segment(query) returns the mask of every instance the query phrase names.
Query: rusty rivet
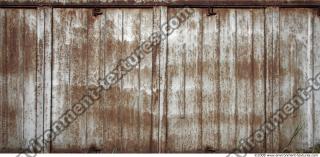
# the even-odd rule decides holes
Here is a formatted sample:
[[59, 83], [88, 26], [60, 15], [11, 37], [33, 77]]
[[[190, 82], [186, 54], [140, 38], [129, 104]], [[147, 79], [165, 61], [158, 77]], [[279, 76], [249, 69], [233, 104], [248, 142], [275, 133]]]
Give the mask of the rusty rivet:
[[211, 147], [210, 146], [206, 146], [205, 148], [205, 152], [210, 153], [210, 152], [213, 153], [217, 151], [215, 150]]
[[215, 16], [216, 14], [217, 13], [213, 11], [213, 8], [208, 8], [207, 16], [213, 16], [211, 15]]
[[102, 12], [100, 8], [94, 8], [93, 11], [93, 16], [103, 15], [102, 14]]

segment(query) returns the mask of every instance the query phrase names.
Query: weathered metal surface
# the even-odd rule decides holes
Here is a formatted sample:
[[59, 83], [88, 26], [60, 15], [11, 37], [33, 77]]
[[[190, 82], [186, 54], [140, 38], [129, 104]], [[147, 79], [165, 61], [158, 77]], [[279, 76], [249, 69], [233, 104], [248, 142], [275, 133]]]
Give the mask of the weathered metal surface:
[[[184, 24], [157, 47], [153, 48], [153, 53], [148, 56], [115, 86], [106, 92], [100, 100], [49, 145], [46, 151], [53, 152], [231, 152], [240, 140], [247, 137], [281, 106], [285, 104], [305, 82], [319, 72], [320, 44], [320, 19], [316, 10], [304, 8], [228, 9], [221, 8], [213, 10], [217, 15], [207, 17], [207, 9], [197, 9], [193, 17], [187, 20]], [[0, 136], [1, 152], [16, 152], [27, 147], [28, 140], [41, 134], [46, 129], [85, 94], [86, 90], [96, 85], [98, 79], [104, 76], [114, 68], [120, 59], [127, 56], [152, 33], [160, 29], [160, 25], [177, 12], [179, 8], [156, 7], [145, 9], [112, 8], [102, 9], [102, 15], [93, 16], [92, 9], [41, 8], [37, 9], [0, 9], [0, 115], [1, 119]], [[320, 143], [319, 124], [320, 113], [319, 102], [320, 93], [315, 92], [312, 99], [302, 106], [299, 111], [289, 118], [262, 143], [255, 142], [257, 147], [251, 152], [281, 152], [285, 150], [292, 152], [308, 148]], [[297, 136], [288, 147], [295, 130], [300, 125], [304, 126]]]
[[5, 0], [0, 2], [0, 7], [37, 7], [41, 6], [60, 7], [72, 8], [83, 7], [150, 7], [157, 6], [180, 7], [186, 6], [195, 7], [209, 7], [207, 6], [216, 7], [269, 7], [273, 6], [282, 7], [320, 7], [320, 0], [307, 0], [309, 1], [301, 0], [232, 0], [228, 1], [224, 0], [38, 0], [40, 1], [34, 0]]
[[[56, 95], [53, 99], [53, 119], [57, 119], [68, 107], [82, 97], [88, 84], [94, 86], [97, 82], [98, 78], [106, 74], [117, 64], [118, 60], [127, 56], [153, 32], [153, 23], [157, 23], [153, 17], [153, 9], [115, 9], [103, 10], [103, 15], [94, 17], [90, 9], [53, 9], [53, 34], [55, 34], [53, 40], [53, 54], [54, 58], [53, 67], [53, 95]], [[152, 101], [153, 95], [152, 82], [157, 78], [153, 67], [156, 62], [150, 54], [138, 67], [132, 71], [132, 75], [124, 78], [117, 86], [113, 88], [104, 95], [104, 99], [99, 100], [99, 105], [93, 107], [93, 111], [91, 111], [76, 124], [75, 127], [64, 133], [56, 140], [52, 143], [53, 152], [72, 151], [90, 151], [85, 148], [97, 150], [95, 151], [113, 152], [148, 152], [153, 149], [155, 153], [158, 148], [153, 148], [153, 143], [158, 144], [157, 137], [153, 133], [157, 135], [156, 131], [153, 127], [153, 116], [157, 116], [156, 112], [151, 113], [152, 110], [156, 111], [152, 106], [157, 107], [157, 102]]]
[[50, 103], [49, 105], [51, 95], [48, 91], [51, 83], [48, 73], [50, 74], [49, 63], [50, 54], [48, 54], [50, 39], [48, 29], [44, 29], [44, 15], [45, 11], [43, 9], [37, 10], [26, 10], [22, 9], [4, 10], [0, 10], [1, 25], [0, 34], [0, 55], [1, 71], [0, 75], [1, 81], [0, 93], [1, 111], [1, 134], [0, 138], [1, 146], [1, 152], [16, 152], [28, 146], [28, 140], [37, 136], [43, 134], [43, 129], [48, 129], [50, 126]]
[[[320, 143], [320, 132], [316, 130], [318, 130], [320, 129], [320, 125], [319, 118], [316, 118], [320, 116], [320, 93], [315, 93], [313, 96], [312, 104], [313, 110], [314, 116], [313, 118], [314, 126], [313, 133], [314, 143]], [[319, 51], [320, 47], [320, 42], [313, 42], [312, 47], [313, 51], [312, 55], [313, 71], [313, 75], [314, 77], [316, 73], [320, 71], [320, 55]], [[313, 34], [312, 32], [313, 41], [319, 41], [320, 39], [320, 30], [318, 26], [320, 25], [320, 18], [318, 17], [314, 17], [313, 22]]]

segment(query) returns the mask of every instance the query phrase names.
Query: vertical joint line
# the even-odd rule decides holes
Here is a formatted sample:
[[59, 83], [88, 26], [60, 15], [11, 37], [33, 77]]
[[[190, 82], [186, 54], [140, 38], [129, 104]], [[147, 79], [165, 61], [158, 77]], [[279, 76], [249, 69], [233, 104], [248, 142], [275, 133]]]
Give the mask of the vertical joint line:
[[[52, 130], [52, 126], [53, 122], [52, 121], [53, 113], [52, 108], [53, 110], [53, 93], [52, 95], [53, 89], [53, 68], [54, 70], [53, 65], [53, 53], [54, 55], [53, 51], [54, 37], [53, 33], [54, 29], [53, 30], [54, 24], [54, 19], [53, 21], [54, 15], [53, 17], [54, 11], [52, 7], [50, 10], [51, 11], [50, 15], [51, 23], [51, 42], [50, 40], [51, 44], [51, 50], [50, 54], [51, 58], [51, 62], [50, 64], [51, 70], [50, 68], [51, 73], [50, 80], [51, 78], [50, 84], [51, 82], [50, 88], [51, 92], [50, 90], [50, 130]], [[53, 146], [53, 142], [54, 141], [50, 140], [49, 147], [49, 152], [52, 152]]]
[[184, 43], [183, 48], [184, 50], [182, 59], [183, 73], [183, 110], [182, 108], [183, 116], [182, 114], [181, 118], [186, 118], [186, 50], [185, 45]]
[[[267, 44], [266, 35], [266, 9], [265, 7], [263, 11], [264, 15], [264, 46], [264, 76], [263, 75], [264, 79], [264, 122], [267, 122], [267, 63], [268, 65], [267, 56], [267, 46], [266, 42]], [[264, 143], [264, 152], [267, 152], [267, 131], [265, 128], [264, 135], [265, 139], [263, 145]]]
[[[238, 88], [237, 90], [238, 82], [236, 78], [235, 83], [235, 105], [234, 103], [235, 111], [235, 118], [234, 116], [235, 122], [235, 134], [234, 143], [236, 147], [237, 145], [237, 138], [238, 126], [237, 122], [238, 124], [238, 111], [237, 107], [238, 97]], [[237, 38], [238, 35], [236, 34], [238, 33], [237, 26], [238, 25], [237, 22], [237, 9], [234, 10], [235, 14], [235, 41], [234, 56], [234, 60], [235, 66], [234, 64], [235, 73], [235, 77], [237, 77], [238, 71], [238, 69], [236, 65], [237, 61], [237, 48], [238, 50], [237, 43], [238, 39]]]

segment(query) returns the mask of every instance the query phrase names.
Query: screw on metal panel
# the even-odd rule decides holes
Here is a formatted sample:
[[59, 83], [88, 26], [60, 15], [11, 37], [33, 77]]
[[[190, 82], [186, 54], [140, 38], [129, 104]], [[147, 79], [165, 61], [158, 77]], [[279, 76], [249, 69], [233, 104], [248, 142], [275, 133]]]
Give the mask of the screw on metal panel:
[[100, 8], [94, 8], [93, 11], [93, 16], [103, 15], [101, 14], [103, 14]]
[[217, 13], [213, 11], [213, 8], [208, 8], [207, 16], [217, 15], [215, 14]]

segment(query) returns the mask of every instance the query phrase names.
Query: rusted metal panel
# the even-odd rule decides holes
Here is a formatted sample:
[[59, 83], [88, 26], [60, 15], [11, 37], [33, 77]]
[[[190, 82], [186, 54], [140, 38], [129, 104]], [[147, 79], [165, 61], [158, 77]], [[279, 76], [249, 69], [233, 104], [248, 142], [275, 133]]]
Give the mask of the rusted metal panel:
[[[251, 10], [236, 10], [236, 24], [235, 59], [235, 69], [236, 77], [234, 78], [236, 81], [236, 96], [235, 100], [236, 108], [235, 112], [236, 120], [235, 126], [236, 130], [235, 140], [240, 141], [244, 137], [250, 136], [252, 133], [252, 120], [254, 113], [255, 106], [253, 106], [254, 96], [253, 82], [255, 78], [254, 77], [254, 67], [259, 67], [253, 63], [259, 64], [259, 62], [255, 60], [254, 55], [256, 52], [253, 51], [253, 22], [252, 17]], [[264, 114], [259, 116], [255, 117], [255, 119], [264, 118]], [[263, 107], [263, 104], [258, 104], [257, 108]]]
[[[1, 126], [0, 130], [1, 134], [1, 152], [17, 152], [27, 147], [31, 138], [34, 138], [43, 134], [43, 129], [48, 125], [48, 121], [51, 118], [43, 115], [49, 113], [44, 108], [46, 103], [43, 100], [47, 102], [51, 98], [44, 98], [42, 94], [44, 91], [44, 81], [47, 81], [43, 70], [44, 66], [44, 53], [43, 51], [45, 46], [40, 46], [40, 43], [45, 41], [44, 38], [44, 27], [40, 17], [43, 12], [40, 10], [34, 10], [14, 9], [10, 10], [1, 10], [1, 48], [0, 52], [1, 58], [1, 87], [0, 92], [1, 98]], [[44, 120], [44, 117], [49, 119]]]
[[[155, 86], [155, 90], [152, 87], [154, 79], [156, 79], [157, 75], [156, 76], [157, 61], [151, 53], [149, 57], [148, 55], [139, 65], [138, 79], [139, 81], [139, 98], [138, 105], [139, 103], [138, 110], [138, 123], [140, 123], [138, 132], [138, 139], [139, 143], [138, 148], [139, 152], [152, 152], [152, 147], [158, 143], [157, 138], [152, 137], [153, 135], [153, 131], [157, 132], [156, 131], [158, 127], [152, 124], [155, 122], [153, 121], [155, 117], [158, 117], [157, 110], [154, 110], [155, 106], [157, 103], [157, 99], [152, 99], [157, 95], [152, 91], [154, 91], [159, 88]], [[140, 24], [139, 35], [140, 39], [139, 43], [140, 45], [150, 37], [154, 30], [159, 24], [159, 22], [157, 26], [152, 25], [156, 19], [154, 19], [154, 14], [155, 14], [153, 9], [143, 10], [140, 9]], [[157, 152], [157, 148], [153, 151]]]
[[220, 42], [219, 40], [220, 46], [220, 72], [220, 105], [220, 113], [219, 117], [220, 133], [221, 138], [220, 148], [222, 151], [226, 151], [226, 148], [235, 148], [235, 136], [236, 130], [235, 125], [236, 121], [236, 113], [235, 115], [236, 108], [236, 104], [235, 99], [236, 95], [235, 90], [236, 90], [235, 69], [235, 59], [236, 25], [235, 20], [236, 22], [235, 9], [231, 9], [229, 10], [223, 10], [219, 13], [220, 21]]
[[241, 0], [231, 0], [233, 1], [227, 0], [42, 0], [38, 1], [26, 0], [21, 0], [13, 1], [7, 0], [5, 1], [1, 1], [0, 4], [1, 7], [37, 7], [41, 6], [60, 7], [78, 7], [76, 8], [83, 7], [151, 7], [156, 6], [179, 7], [187, 6], [194, 7], [209, 7], [207, 6], [214, 7], [269, 7], [273, 6], [282, 7], [320, 7], [320, 0], [307, 0], [309, 1], [301, 0]]
[[202, 94], [202, 126], [203, 128], [202, 143], [205, 148], [205, 151], [211, 152], [218, 151], [221, 138], [220, 137], [220, 132], [219, 115], [221, 95], [220, 88], [220, 67], [219, 60], [220, 56], [219, 45], [220, 38], [219, 33], [220, 25], [219, 16], [214, 16], [206, 17], [206, 12], [202, 11], [203, 25], [203, 32], [202, 51], [203, 49], [202, 58], [202, 89], [203, 87]]
[[[280, 104], [285, 104], [289, 99], [295, 95], [297, 90], [310, 78], [312, 77], [312, 70], [313, 66], [311, 61], [312, 47], [312, 23], [314, 15], [310, 9], [287, 9], [285, 10], [280, 10], [280, 78]], [[313, 146], [313, 130], [312, 132], [313, 122], [309, 117], [313, 117], [312, 113], [307, 113], [310, 109], [312, 100], [310, 100], [304, 104], [298, 112], [297, 112], [282, 125], [280, 129], [280, 151], [287, 149], [291, 151], [297, 148], [306, 149]], [[290, 141], [297, 127], [303, 127], [296, 139], [288, 148], [285, 148]]]
[[[196, 8], [194, 15], [158, 46], [152, 49], [153, 53], [145, 57], [142, 62], [112, 88], [104, 93], [99, 101], [52, 142], [43, 152], [231, 152], [243, 138], [250, 136], [262, 123], [295, 95], [298, 88], [304, 87], [306, 81], [319, 72], [319, 17], [316, 10], [304, 8], [278, 8], [254, 9], [214, 8], [214, 16], [207, 16], [207, 9]], [[117, 65], [119, 60], [125, 58], [153, 33], [160, 30], [160, 26], [181, 9], [162, 7], [133, 9], [125, 8], [114, 8], [102, 9], [102, 15], [93, 16], [92, 9], [58, 8], [18, 9], [0, 9], [0, 113], [1, 121], [0, 136], [1, 152], [16, 152], [27, 147], [30, 139], [40, 135], [67, 110], [81, 99], [88, 89], [95, 87], [99, 78], [103, 77]], [[252, 152], [293, 152], [307, 149], [319, 143], [319, 109], [318, 105], [319, 93], [314, 92], [313, 97], [283, 123], [262, 142], [253, 141], [256, 145]], [[302, 128], [296, 137], [292, 140], [295, 131], [301, 124]]]
[[[201, 120], [202, 116], [201, 107], [201, 74], [199, 74], [201, 66], [198, 60], [201, 59], [201, 23], [199, 22], [202, 18], [202, 14], [200, 12], [196, 12], [192, 18], [188, 19], [185, 24], [181, 26], [178, 30], [168, 37], [168, 60], [166, 64], [168, 72], [167, 73], [168, 80], [167, 89], [168, 94], [167, 99], [167, 127], [166, 152], [183, 152], [199, 150], [201, 145]], [[169, 9], [168, 14], [169, 19], [178, 13], [176, 9]], [[193, 53], [198, 52], [200, 53]]]
[[[212, 90], [202, 90], [202, 97], [194, 100], [206, 100], [205, 95], [218, 89], [221, 104], [217, 106], [216, 101], [211, 101], [213, 107], [219, 108], [218, 118], [219, 122], [211, 125], [212, 129], [219, 128], [220, 132], [216, 142], [222, 143], [201, 145], [200, 151], [211, 147], [214, 151], [218, 144], [218, 151], [231, 151], [242, 138], [250, 136], [255, 129], [265, 121], [267, 117], [289, 101], [296, 93], [297, 89], [304, 86], [307, 78], [311, 78], [314, 65], [311, 60], [312, 52], [317, 51], [312, 49], [313, 41], [312, 36], [319, 27], [313, 25], [313, 19], [317, 16], [312, 9], [282, 9], [270, 8], [265, 13], [258, 9], [245, 10], [219, 9], [215, 10], [219, 19], [219, 41], [215, 42], [210, 39], [212, 45], [218, 44], [220, 59], [218, 64], [221, 69], [216, 75], [220, 75], [219, 85], [214, 86], [215, 76], [211, 75], [210, 81], [205, 85]], [[193, 121], [198, 118], [199, 108], [205, 111], [206, 101], [199, 107], [191, 107], [199, 102], [192, 102], [192, 95], [184, 96], [184, 89], [192, 90], [194, 94], [203, 85], [189, 86], [198, 81], [187, 81], [190, 77], [205, 79], [208, 72], [203, 73], [199, 76], [188, 75], [189, 70], [194, 74], [200, 74], [187, 66], [186, 57], [186, 53], [195, 58], [206, 51], [189, 50], [186, 43], [199, 45], [197, 41], [197, 35], [192, 35], [192, 39], [188, 40], [188, 35], [195, 31], [202, 35], [204, 41], [211, 38], [204, 38], [206, 32], [201, 33], [204, 27], [197, 27], [197, 23], [202, 23], [203, 18], [198, 16], [190, 29], [187, 24], [168, 38], [169, 47], [168, 52], [168, 103], [164, 106], [168, 106], [168, 135], [166, 143], [170, 143], [168, 151], [180, 151], [184, 152], [186, 147], [191, 151], [198, 151], [198, 136], [198, 126], [205, 124], [204, 117], [201, 122], [194, 124], [189, 121], [183, 116], [185, 112], [192, 114]], [[313, 146], [314, 133], [313, 128], [318, 124], [314, 120], [313, 105], [312, 101], [308, 101], [304, 106], [286, 121], [281, 126], [267, 141], [267, 145], [260, 143], [251, 151], [256, 152], [272, 151], [276, 152], [306, 150]], [[296, 138], [293, 136], [297, 126], [303, 126]], [[203, 70], [209, 71], [204, 67], [205, 61], [201, 61]], [[175, 10], [170, 9], [169, 14], [174, 14]], [[201, 14], [201, 10], [197, 10], [196, 15]], [[198, 67], [197, 62], [193, 62], [193, 66]], [[218, 97], [211, 93], [212, 99]], [[187, 137], [192, 137], [192, 139], [184, 141]], [[191, 102], [186, 107], [184, 102]], [[213, 47], [210, 52], [216, 52]], [[211, 71], [216, 67], [213, 64]], [[178, 132], [183, 136], [177, 136]], [[183, 32], [187, 29], [189, 33]], [[176, 92], [172, 91], [177, 88]], [[191, 125], [183, 125], [186, 123]]]
[[[313, 26], [313, 54], [313, 66], [314, 64], [313, 72], [313, 76], [317, 76], [315, 75], [320, 72], [320, 50], [319, 52], [320, 47], [320, 43], [318, 42], [314, 42], [315, 41], [319, 41], [320, 39], [320, 31], [319, 27], [320, 23], [320, 17], [318, 16], [314, 16]], [[314, 142], [315, 144], [320, 143], [320, 132], [316, 130], [320, 130], [320, 125], [318, 116], [319, 118], [320, 116], [320, 105], [316, 105], [319, 104], [320, 104], [320, 93], [316, 93], [312, 96], [314, 97], [313, 103], [314, 111], [313, 110], [314, 115], [313, 120], [315, 125], [314, 126], [313, 133], [314, 131]]]
[[[158, 49], [159, 54], [157, 58], [158, 59], [159, 73], [159, 89], [158, 89], [160, 94], [158, 103], [159, 107], [159, 129], [158, 135], [159, 143], [159, 152], [166, 152], [166, 148], [168, 121], [167, 117], [168, 109], [167, 103], [168, 101], [167, 96], [168, 94], [166, 89], [167, 89], [168, 80], [167, 77], [168, 73], [167, 68], [167, 63], [166, 65], [168, 58], [167, 59], [168, 51], [167, 52], [168, 45], [168, 37], [166, 36], [164, 41], [161, 42], [159, 46], [159, 51]], [[168, 19], [167, 18], [168, 12], [168, 8], [166, 7], [159, 7], [158, 10], [160, 13], [156, 15], [160, 15], [160, 24], [165, 23], [167, 23]], [[162, 27], [158, 27], [159, 31]]]
[[[7, 110], [8, 114], [7, 119], [7, 131], [12, 135], [7, 137], [7, 147], [10, 149], [17, 149], [21, 148], [24, 142], [23, 135], [23, 124], [24, 116], [23, 118], [24, 106], [23, 98], [24, 96], [24, 84], [23, 86], [24, 80], [24, 63], [24, 56], [23, 46], [25, 41], [23, 37], [24, 21], [23, 10], [11, 10], [7, 12], [7, 33], [7, 41], [6, 45], [7, 53], [6, 78], [7, 76], [7, 95], [8, 93], [7, 102]], [[30, 128], [34, 128], [34, 123], [30, 124]], [[31, 75], [32, 71], [27, 71]], [[34, 99], [33, 95], [30, 99]], [[35, 44], [34, 40], [33, 43], [30, 44]]]
[[[140, 126], [143, 122], [140, 123], [140, 112], [144, 110], [140, 109], [140, 85], [140, 75], [139, 77], [140, 70], [139, 66], [133, 67], [132, 73], [127, 76], [121, 81], [120, 86], [120, 91], [122, 99], [120, 103], [122, 105], [121, 109], [120, 118], [121, 123], [122, 121], [120, 151], [125, 152], [125, 151], [130, 152], [139, 151], [139, 132]], [[139, 10], [135, 9], [134, 10], [128, 9], [124, 9], [122, 13], [122, 39], [121, 58], [125, 58], [125, 57], [130, 55], [131, 51], [138, 47], [140, 43], [140, 32], [142, 33], [140, 29], [141, 23], [140, 15]], [[145, 119], [146, 123], [150, 119]], [[149, 116], [150, 112], [145, 115]], [[146, 103], [147, 106], [151, 104]]]
[[[151, 113], [155, 113], [156, 114], [151, 114], [152, 118], [151, 119], [151, 133], [150, 137], [151, 139], [150, 148], [149, 152], [160, 152], [161, 150], [160, 146], [161, 147], [160, 143], [161, 139], [161, 123], [160, 125], [161, 110], [163, 106], [160, 106], [160, 98], [161, 94], [160, 85], [161, 81], [160, 72], [161, 67], [160, 66], [161, 49], [161, 45], [157, 45], [152, 48], [152, 63], [148, 63], [152, 65], [152, 83], [151, 87], [152, 97], [150, 109]], [[161, 20], [163, 20], [161, 16], [162, 11], [161, 8], [154, 8], [153, 11], [153, 21], [152, 32], [156, 32], [160, 31], [160, 27], [159, 27], [163, 21]]]
[[[58, 95], [53, 100], [53, 119], [57, 119], [65, 110], [81, 98], [81, 94], [85, 94], [86, 84], [94, 84], [97, 79], [108, 73], [118, 62], [118, 60], [127, 56], [144, 41], [153, 32], [153, 9], [115, 9], [103, 10], [103, 16], [93, 17], [90, 9], [79, 10], [77, 9], [54, 9], [54, 17], [53, 28], [54, 32], [53, 45], [54, 52], [53, 79], [54, 84], [53, 89], [53, 95]], [[156, 60], [151, 56], [147, 56], [141, 64], [133, 70], [132, 74], [127, 76], [116, 86], [105, 94], [105, 99], [100, 100], [97, 106], [84, 117], [79, 122], [75, 127], [66, 132], [53, 142], [52, 152], [75, 151], [83, 152], [88, 151], [121, 152], [150, 152], [153, 143], [157, 144], [159, 141], [152, 141], [153, 127], [152, 121], [153, 117], [157, 117], [158, 113], [151, 113], [152, 109], [152, 88], [153, 63], [157, 64]], [[90, 73], [94, 76], [85, 76]], [[78, 142], [72, 142], [74, 138]], [[67, 145], [71, 146], [70, 151]], [[70, 95], [72, 100], [68, 100]], [[83, 56], [78, 60], [77, 58]], [[94, 134], [95, 131], [98, 135]]]
[[[53, 84], [52, 95], [54, 96], [52, 99], [52, 118], [54, 122], [57, 119], [68, 109], [74, 104], [81, 99], [83, 93], [87, 88], [87, 49], [88, 45], [87, 38], [87, 9], [81, 9], [75, 10], [73, 9], [55, 9], [53, 12], [53, 68], [52, 78]], [[52, 146], [52, 152], [59, 152], [67, 148], [71, 151], [80, 152], [85, 148], [86, 140], [86, 116], [84, 115], [77, 120], [71, 127], [53, 141]]]
[[[279, 8], [269, 8], [265, 10], [265, 55], [266, 71], [265, 73], [266, 81], [265, 85], [266, 91], [265, 95], [266, 99], [265, 109], [266, 117], [270, 117], [276, 112], [279, 107], [279, 81], [280, 75], [279, 68], [280, 64], [279, 39]], [[279, 152], [279, 135], [280, 137], [279, 129], [275, 129], [270, 136], [266, 138], [266, 152]]]
[[[118, 96], [119, 97], [123, 98], [120, 84], [117, 84], [115, 87], [110, 89], [110, 92], [106, 92], [102, 100], [103, 104], [113, 104], [108, 106], [102, 105], [105, 113], [104, 116], [104, 122], [103, 137], [105, 137], [104, 144], [104, 150], [109, 152], [114, 151], [112, 152], [117, 152], [122, 150], [122, 119], [120, 119], [121, 115], [123, 112], [127, 113], [122, 108], [123, 102], [126, 100], [120, 99], [117, 101]], [[104, 55], [104, 60], [103, 64], [104, 74], [105, 75], [112, 70], [113, 66], [117, 64], [118, 60], [121, 59], [122, 45], [123, 38], [122, 33], [123, 22], [122, 24], [123, 17], [123, 13], [121, 9], [114, 9], [108, 10], [108, 8], [105, 12], [105, 25], [102, 32], [102, 46], [102, 51]], [[115, 100], [118, 103], [114, 103]]]
[[[102, 40], [99, 40], [104, 36], [103, 32], [105, 25], [105, 11], [104, 14], [99, 16], [88, 16], [87, 20], [88, 20], [87, 32], [88, 50], [87, 67], [88, 65], [87, 78], [87, 85], [89, 89], [94, 88], [96, 84], [96, 80], [103, 77], [104, 73], [104, 49], [102, 49]], [[86, 136], [92, 138], [87, 138], [86, 145], [88, 152], [99, 152], [103, 148], [104, 142], [103, 137], [104, 129], [103, 125], [104, 121], [104, 114], [101, 114], [106, 110], [103, 110], [102, 100], [99, 100], [91, 109], [87, 111], [86, 116], [86, 130], [87, 128]]]
[[[43, 56], [42, 66], [43, 64], [43, 66], [41, 70], [43, 72], [42, 76], [43, 80], [43, 85], [40, 87], [43, 87], [43, 101], [41, 105], [43, 105], [42, 109], [43, 115], [43, 132], [51, 128], [51, 123], [52, 119], [51, 115], [52, 97], [52, 35], [52, 9], [50, 8], [41, 8], [39, 9], [38, 10], [38, 15], [41, 16], [37, 18], [38, 22], [37, 26], [38, 28], [38, 44], [39, 46], [38, 51], [38, 56]], [[45, 147], [43, 148], [43, 152], [50, 152], [51, 143], [50, 143]], [[41, 58], [39, 58], [37, 62], [41, 62]], [[39, 54], [44, 53], [43, 55], [39, 55]]]
[[[265, 15], [263, 10], [253, 10], [251, 16], [253, 16], [252, 21], [253, 26], [252, 47], [252, 52], [253, 52], [251, 60], [253, 66], [251, 70], [253, 71], [252, 83], [253, 89], [253, 106], [250, 124], [252, 128], [251, 133], [252, 134], [254, 130], [257, 130], [260, 124], [264, 123], [265, 120], [262, 118], [266, 116], [265, 107], [266, 98], [265, 95], [266, 91], [265, 86], [266, 79], [265, 74], [265, 68], [266, 64], [265, 59], [265, 23], [264, 25], [265, 19]], [[257, 152], [266, 152], [265, 147], [265, 143], [261, 143], [254, 141], [257, 146], [255, 150]]]
[[[5, 35], [1, 35], [0, 38], [0, 61], [0, 74], [1, 72], [0, 79], [0, 102], [2, 104], [0, 107], [0, 112], [1, 124], [0, 122], [1, 130], [0, 143], [2, 147], [1, 146], [1, 150], [3, 150], [3, 147], [5, 143], [6, 143], [4, 138], [6, 134], [6, 124], [5, 117], [7, 116], [6, 111], [7, 109], [5, 108], [6, 90], [6, 75], [5, 77], [6, 72], [5, 68], [6, 64], [5, 63], [6, 57], [5, 47]], [[0, 34], [6, 34], [5, 31], [6, 26], [5, 28], [6, 23], [4, 22], [2, 22], [0, 28]], [[5, 21], [6, 18], [4, 10], [0, 10], [0, 19], [1, 21]]]

